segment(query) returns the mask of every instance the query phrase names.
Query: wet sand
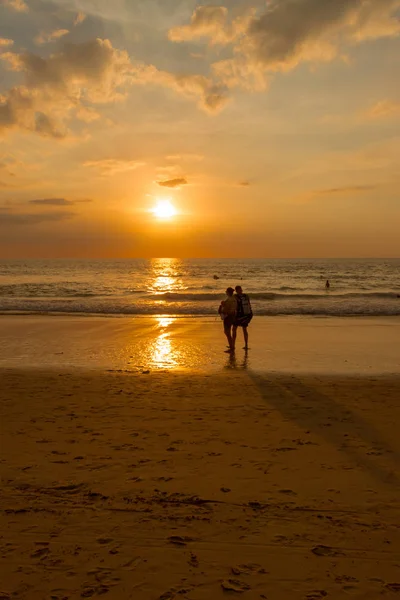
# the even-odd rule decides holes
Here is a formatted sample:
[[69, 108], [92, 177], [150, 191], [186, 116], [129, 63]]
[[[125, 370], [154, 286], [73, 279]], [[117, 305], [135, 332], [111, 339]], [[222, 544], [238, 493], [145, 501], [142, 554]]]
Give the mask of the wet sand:
[[236, 357], [231, 361], [224, 353], [226, 343], [221, 320], [213, 318], [176, 318], [168, 316], [128, 318], [57, 316], [0, 316], [0, 367], [70, 368], [135, 372], [167, 370], [210, 373], [226, 368], [246, 368], [256, 371], [299, 373], [390, 374], [400, 372], [400, 317], [359, 318], [255, 317], [250, 326], [250, 351], [247, 355], [242, 351], [243, 339], [239, 330]]
[[[400, 589], [399, 424], [400, 377], [391, 372], [390, 358], [378, 353], [372, 370], [387, 368], [386, 374], [370, 374], [368, 359], [358, 375], [355, 368], [379, 342], [379, 325], [372, 335], [357, 329], [353, 347], [345, 346], [347, 359], [331, 361], [341, 369], [322, 372], [326, 357], [316, 355], [307, 372], [254, 368], [258, 361], [238, 354], [236, 364], [219, 354], [207, 372], [206, 366], [172, 368], [167, 353], [157, 369], [155, 360], [145, 363], [145, 354], [130, 352], [143, 343], [153, 344], [151, 333], [135, 337], [124, 321], [101, 322], [115, 358], [107, 367], [81, 356], [81, 369], [72, 363], [83, 337], [94, 349], [102, 335], [96, 324], [87, 320], [79, 333], [62, 331], [63, 322], [44, 318], [30, 324], [5, 319], [2, 340], [16, 339], [22, 330], [30, 333], [44, 320], [41, 330], [49, 342], [39, 355], [31, 352], [37, 341], [21, 336], [19, 353], [25, 368], [18, 368], [2, 347], [0, 354], [1, 459], [0, 542], [1, 558], [0, 597], [31, 600], [104, 597], [112, 599], [188, 599], [237, 597], [273, 600], [335, 598], [375, 599], [397, 597]], [[177, 334], [202, 349], [207, 330], [195, 337], [195, 328]], [[305, 332], [281, 329], [282, 351], [289, 336]], [[56, 354], [61, 330], [64, 354]], [[385, 329], [387, 348], [394, 325]], [[308, 341], [320, 335], [311, 326]], [[34, 358], [43, 360], [47, 368], [39, 368]], [[335, 336], [346, 334], [335, 324]], [[133, 345], [120, 352], [129, 339]], [[149, 322], [148, 329], [162, 335]], [[327, 327], [324, 338], [334, 335]], [[171, 333], [171, 354], [175, 343]]]

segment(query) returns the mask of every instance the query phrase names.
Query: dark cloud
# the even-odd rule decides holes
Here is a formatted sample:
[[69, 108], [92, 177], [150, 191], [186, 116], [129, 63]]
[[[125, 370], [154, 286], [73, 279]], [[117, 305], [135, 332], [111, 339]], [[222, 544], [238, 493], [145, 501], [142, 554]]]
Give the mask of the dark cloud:
[[175, 188], [179, 187], [183, 185], [187, 185], [188, 181], [183, 177], [179, 178], [177, 178], [161, 181], [157, 181], [157, 184], [162, 187]]
[[360, 41], [364, 39], [394, 35], [400, 28], [395, 12], [399, 5], [399, 0], [369, 0], [365, 2], [358, 0], [270, 0], [264, 14], [253, 20], [248, 30], [247, 47], [254, 59], [269, 68], [284, 69], [295, 65], [303, 59], [321, 60], [330, 59], [336, 54], [337, 37], [342, 34], [349, 40]]
[[35, 131], [41, 135], [56, 138], [61, 138], [65, 137], [65, 133], [61, 131], [52, 118], [45, 114], [40, 112], [35, 114]]
[[37, 205], [56, 206], [70, 206], [75, 205], [79, 203], [89, 203], [93, 201], [87, 198], [83, 199], [75, 200], [68, 200], [64, 198], [46, 198], [44, 199], [38, 199], [30, 200], [29, 203]]
[[242, 181], [238, 183], [238, 186], [241, 187], [248, 187], [252, 184], [248, 181]]
[[361, 193], [372, 191], [376, 190], [378, 186], [374, 185], [356, 185], [354, 186], [348, 186], [326, 189], [317, 191], [316, 193], [319, 194], [329, 195], [338, 194]]
[[[75, 117], [79, 120], [89, 122], [98, 118], [99, 114], [91, 105], [103, 105], [123, 100], [132, 85], [159, 85], [170, 88], [182, 95], [196, 100], [201, 108], [210, 113], [216, 113], [224, 107], [228, 100], [226, 86], [200, 74], [172, 73], [158, 69], [154, 66], [131, 61], [128, 51], [115, 49], [108, 39], [97, 38], [80, 43], [65, 44], [62, 50], [46, 57], [30, 52], [19, 53], [10, 51], [0, 53], [0, 57], [10, 71], [21, 73], [23, 80], [22, 85], [16, 85], [0, 96], [0, 131], [15, 127], [35, 132], [41, 135], [58, 139], [66, 137], [68, 121]], [[9, 41], [3, 39], [2, 47]]]
[[75, 202], [62, 198], [49, 198], [45, 199], [38, 199], [30, 200], [29, 203], [32, 204], [41, 205], [62, 206], [70, 206], [74, 204], [75, 204]]
[[262, 13], [252, 17], [244, 34], [234, 41], [234, 57], [214, 63], [213, 68], [215, 75], [230, 88], [239, 85], [256, 89], [265, 89], [268, 83], [267, 72], [286, 71], [294, 68], [302, 62], [328, 62], [343, 54], [343, 48], [369, 40], [397, 36], [400, 32], [400, 22], [398, 18], [399, 0], [269, 0]]
[[19, 214], [4, 212], [0, 212], [0, 225], [34, 225], [39, 224], [45, 222], [52, 222], [63, 221], [74, 217], [75, 213], [68, 212], [60, 213], [50, 213], [28, 214]]
[[103, 104], [120, 100], [123, 96], [123, 89], [132, 80], [133, 67], [127, 53], [114, 48], [109, 40], [94, 39], [80, 44], [66, 44], [63, 51], [53, 54], [46, 58], [30, 52], [19, 53], [7, 52], [0, 55], [10, 71], [23, 73], [24, 85], [14, 86], [0, 98], [0, 130], [16, 126], [55, 138], [62, 138], [65, 134], [65, 122], [75, 114], [79, 119], [79, 111], [85, 103]]

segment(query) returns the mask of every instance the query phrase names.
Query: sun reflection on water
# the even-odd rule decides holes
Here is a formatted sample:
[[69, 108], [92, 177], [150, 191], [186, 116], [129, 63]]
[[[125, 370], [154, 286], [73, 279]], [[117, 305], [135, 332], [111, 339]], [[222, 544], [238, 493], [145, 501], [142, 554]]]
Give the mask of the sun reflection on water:
[[171, 258], [164, 258], [160, 259], [152, 259], [150, 265], [150, 271], [149, 275], [150, 279], [148, 287], [150, 291], [159, 294], [170, 292], [176, 292], [184, 290], [188, 288], [183, 284], [183, 269], [184, 269], [182, 260]]
[[[155, 337], [148, 345], [145, 351], [147, 365], [151, 368], [174, 370], [187, 367], [190, 354], [187, 348], [187, 344], [183, 344], [176, 339], [177, 323], [177, 317], [160, 315], [154, 318], [155, 324]], [[162, 298], [162, 294], [182, 292], [187, 289], [183, 282], [185, 268], [182, 260], [171, 258], [163, 258], [150, 260], [148, 290], [161, 297], [158, 301], [153, 300], [159, 307], [161, 314], [169, 300]]]
[[180, 352], [177, 346], [173, 341], [171, 337], [171, 332], [167, 329], [177, 320], [172, 317], [164, 317], [160, 316], [155, 318], [159, 331], [158, 335], [150, 347], [151, 359], [152, 365], [158, 368], [173, 369], [179, 367]]

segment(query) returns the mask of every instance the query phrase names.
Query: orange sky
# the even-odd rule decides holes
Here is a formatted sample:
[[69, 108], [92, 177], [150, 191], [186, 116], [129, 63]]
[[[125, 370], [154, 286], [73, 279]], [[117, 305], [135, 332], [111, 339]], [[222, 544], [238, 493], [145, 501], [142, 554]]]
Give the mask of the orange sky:
[[[0, 0], [0, 258], [55, 257], [215, 256], [272, 257], [400, 257], [400, 168], [400, 0], [269, 0], [235, 0], [201, 3], [186, 0]], [[179, 213], [172, 219], [158, 219], [151, 210], [159, 201], [169, 200]]]

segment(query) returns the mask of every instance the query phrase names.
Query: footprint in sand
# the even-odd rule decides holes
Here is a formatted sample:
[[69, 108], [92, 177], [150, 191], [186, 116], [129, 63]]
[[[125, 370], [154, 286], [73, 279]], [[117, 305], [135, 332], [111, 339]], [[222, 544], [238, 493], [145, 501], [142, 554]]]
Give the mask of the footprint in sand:
[[105, 545], [109, 544], [114, 541], [113, 540], [112, 538], [98, 538], [97, 541], [100, 545]]
[[331, 547], [326, 546], [322, 545], [318, 545], [311, 550], [311, 552], [317, 556], [328, 556], [332, 557], [339, 556], [344, 556], [343, 552], [337, 550]]
[[250, 585], [246, 584], [246, 583], [239, 580], [234, 579], [231, 579], [224, 581], [221, 583], [221, 587], [222, 587], [224, 591], [231, 592], [242, 593], [251, 589]]
[[191, 589], [192, 588], [188, 588], [184, 587], [186, 588], [172, 589], [164, 593], [160, 596], [159, 595], [159, 600], [174, 600], [177, 598], [186, 598], [186, 594], [190, 593]]
[[190, 559], [188, 562], [189, 565], [193, 567], [198, 568], [199, 566], [199, 562], [197, 557], [196, 554], [192, 553], [190, 555]]
[[44, 558], [48, 555], [49, 551], [47, 548], [37, 549], [33, 554], [32, 552], [31, 557], [33, 558]]
[[288, 495], [297, 496], [297, 493], [290, 489], [281, 489], [283, 490], [279, 490], [280, 495], [281, 494]]
[[96, 595], [100, 595], [107, 594], [109, 590], [109, 587], [105, 585], [101, 585], [91, 588], [86, 588], [82, 591], [81, 596], [83, 598], [88, 598], [92, 597]]
[[169, 542], [175, 545], [182, 546], [186, 546], [187, 543], [193, 541], [193, 539], [189, 537], [185, 536], [170, 536], [168, 539]]
[[231, 568], [231, 570], [232, 574], [236, 576], [245, 575], [249, 575], [253, 573], [264, 574], [268, 572], [258, 564], [252, 563], [249, 564], [245, 564], [236, 566]]
[[348, 582], [346, 583], [353, 582], [358, 582], [358, 579], [355, 578], [351, 576], [341, 575], [343, 576], [338, 576], [335, 578], [335, 582], [338, 583], [343, 583]]
[[168, 591], [159, 596], [159, 600], [173, 600], [177, 597], [176, 596], [175, 592], [169, 591]]

